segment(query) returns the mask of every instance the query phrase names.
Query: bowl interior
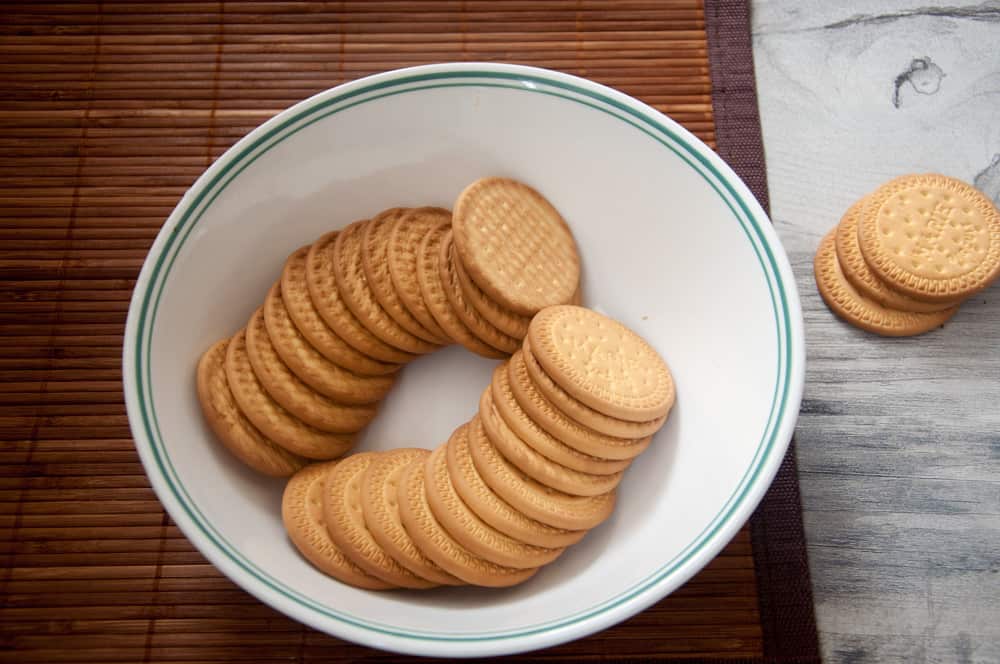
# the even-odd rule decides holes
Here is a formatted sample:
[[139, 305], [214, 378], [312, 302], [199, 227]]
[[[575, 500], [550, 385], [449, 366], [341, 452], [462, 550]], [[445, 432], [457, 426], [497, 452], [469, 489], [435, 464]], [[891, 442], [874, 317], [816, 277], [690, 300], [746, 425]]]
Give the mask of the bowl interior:
[[[375, 78], [326, 93], [280, 115], [227, 153], [184, 199], [152, 252], [133, 301], [126, 354], [129, 408], [139, 448], [158, 493], [191, 540], [226, 573], [266, 602], [320, 629], [371, 645], [426, 654], [487, 654], [529, 649], [583, 635], [622, 619], [675, 588], [709, 560], [750, 513], [785, 450], [801, 386], [797, 302], [787, 263], [765, 217], [718, 159], [674, 124], [622, 97], [572, 78], [514, 68], [455, 69]], [[575, 233], [583, 259], [585, 303], [636, 329], [668, 360], [679, 390], [673, 414], [646, 453], [626, 472], [615, 515], [528, 583], [509, 590], [464, 589], [379, 593], [354, 590], [320, 574], [300, 557], [284, 535], [279, 511], [282, 482], [258, 477], [219, 448], [202, 421], [194, 390], [194, 364], [205, 347], [242, 327], [278, 276], [286, 255], [323, 233], [392, 206], [451, 205], [464, 185], [486, 174], [515, 177], [539, 188], [561, 211]], [[453, 346], [409, 365], [357, 450], [436, 446], [473, 414], [494, 364]]]

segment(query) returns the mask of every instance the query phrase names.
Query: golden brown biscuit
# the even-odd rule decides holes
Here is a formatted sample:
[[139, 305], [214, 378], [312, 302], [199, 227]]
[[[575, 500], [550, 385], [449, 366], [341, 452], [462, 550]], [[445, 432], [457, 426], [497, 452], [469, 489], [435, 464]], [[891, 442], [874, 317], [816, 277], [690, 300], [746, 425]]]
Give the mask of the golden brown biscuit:
[[505, 334], [491, 324], [477, 312], [464, 297], [455, 268], [455, 257], [453, 249], [452, 235], [449, 231], [442, 240], [438, 262], [445, 294], [457, 316], [470, 331], [483, 342], [507, 354], [514, 352], [520, 347], [520, 340]]
[[336, 239], [333, 249], [333, 267], [338, 289], [344, 302], [358, 320], [374, 335], [387, 344], [406, 352], [414, 354], [423, 354], [432, 352], [439, 347], [410, 333], [393, 320], [378, 302], [368, 282], [364, 271], [362, 252], [364, 228], [371, 222], [366, 220], [353, 223], [342, 230]]
[[312, 302], [306, 278], [306, 263], [309, 247], [305, 246], [293, 253], [286, 262], [281, 278], [280, 291], [283, 303], [296, 327], [313, 347], [332, 362], [354, 373], [361, 375], [386, 375], [398, 371], [400, 364], [379, 361], [363, 353], [347, 342], [325, 322]]
[[252, 317], [246, 329], [247, 354], [254, 372], [264, 389], [274, 400], [291, 414], [317, 429], [338, 433], [354, 433], [360, 431], [372, 420], [377, 412], [376, 405], [349, 405], [329, 398], [302, 383], [283, 362], [271, 342], [266, 329], [262, 309], [258, 309]]
[[306, 279], [311, 301], [323, 320], [335, 333], [356, 350], [380, 362], [400, 364], [408, 362], [416, 358], [415, 354], [406, 352], [386, 343], [372, 333], [358, 320], [345, 303], [338, 286], [334, 271], [335, 256], [334, 249], [336, 241], [341, 231], [334, 231], [323, 236], [310, 246], [306, 259]]
[[662, 427], [666, 420], [666, 415], [644, 422], [632, 422], [608, 416], [591, 408], [570, 395], [560, 387], [546, 374], [532, 354], [529, 340], [525, 338], [522, 348], [522, 357], [529, 375], [540, 393], [544, 396], [561, 412], [585, 427], [607, 435], [623, 438], [639, 438], [655, 434]]
[[1000, 275], [1000, 212], [983, 193], [959, 180], [937, 174], [901, 176], [879, 187], [871, 196], [858, 225], [859, 244], [866, 261], [876, 275], [894, 289], [917, 299], [933, 302], [953, 302], [967, 297], [985, 288]]
[[225, 358], [229, 340], [225, 339], [213, 344], [202, 356], [197, 367], [197, 392], [202, 411], [211, 429], [225, 447], [247, 465], [261, 473], [275, 477], [288, 477], [308, 463], [307, 459], [292, 453], [264, 437], [243, 415], [236, 403], [228, 384], [225, 373]]
[[400, 517], [404, 526], [420, 550], [442, 568], [469, 584], [482, 586], [503, 587], [519, 584], [535, 574], [537, 569], [520, 569], [497, 565], [474, 555], [452, 538], [436, 520], [427, 501], [425, 486], [425, 464], [421, 461], [415, 461], [405, 470], [399, 488]]
[[231, 340], [228, 347], [225, 362], [226, 377], [236, 402], [244, 416], [266, 437], [293, 453], [312, 459], [331, 459], [339, 457], [349, 450], [354, 440], [354, 435], [325, 432], [306, 424], [286, 411], [265, 392], [253, 371], [247, 355], [244, 330], [240, 330]]
[[487, 485], [512, 506], [529, 517], [555, 527], [573, 530], [586, 530], [596, 526], [608, 518], [613, 510], [616, 498], [615, 490], [596, 496], [576, 496], [563, 493], [542, 485], [524, 474], [504, 458], [489, 439], [478, 414], [469, 425], [469, 441], [470, 453], [477, 470]]
[[398, 489], [403, 470], [414, 461], [426, 459], [430, 454], [430, 450], [413, 448], [400, 448], [376, 456], [362, 477], [361, 502], [365, 523], [372, 536], [385, 552], [400, 564], [417, 576], [442, 585], [462, 585], [462, 581], [446, 572], [421, 553], [403, 527], [399, 516]]
[[838, 261], [846, 278], [858, 292], [887, 308], [901, 311], [922, 312], [939, 311], [957, 305], [960, 301], [933, 303], [924, 302], [895, 291], [873, 273], [864, 258], [858, 240], [858, 223], [868, 199], [866, 197], [853, 204], [842, 218], [836, 229], [836, 246]]
[[287, 482], [282, 498], [282, 519], [290, 539], [303, 556], [319, 570], [347, 584], [364, 589], [380, 590], [396, 587], [368, 574], [352, 562], [337, 547], [329, 537], [324, 519], [322, 504], [324, 478], [339, 462], [314, 463], [299, 471]]
[[602, 475], [582, 472], [559, 464], [540, 454], [516, 435], [506, 423], [494, 405], [491, 387], [483, 391], [480, 403], [479, 416], [488, 437], [503, 457], [527, 476], [543, 485], [571, 495], [584, 496], [594, 496], [603, 494], [614, 489], [621, 482], [623, 471]]
[[445, 294], [445, 287], [441, 277], [440, 262], [440, 246], [445, 236], [449, 231], [447, 227], [437, 227], [430, 231], [423, 239], [417, 253], [417, 276], [424, 302], [434, 318], [451, 339], [475, 353], [488, 358], [495, 359], [506, 357], [504, 353], [483, 342], [471, 332], [460, 319]]
[[514, 313], [530, 317], [545, 307], [570, 301], [579, 284], [580, 262], [575, 241], [569, 228], [557, 210], [542, 195], [526, 184], [509, 179], [493, 177], [477, 180], [460, 193], [454, 208], [453, 225], [456, 246], [462, 263], [469, 276], [485, 293]]
[[483, 480], [474, 466], [469, 448], [468, 436], [453, 437], [448, 441], [446, 453], [450, 479], [458, 494], [474, 513], [497, 530], [523, 542], [546, 548], [559, 548], [569, 546], [581, 540], [586, 535], [587, 530], [569, 530], [553, 527], [530, 518], [514, 508], [495, 493]]
[[280, 284], [275, 284], [269, 292], [264, 304], [264, 322], [268, 338], [281, 360], [295, 376], [315, 390], [326, 396], [344, 403], [361, 405], [374, 403], [380, 400], [389, 392], [395, 381], [395, 375], [367, 376], [355, 374], [332, 362], [316, 350], [302, 335], [289, 316], [280, 291]]
[[619, 322], [586, 308], [570, 305], [547, 307], [534, 317], [529, 327], [528, 337], [534, 358], [557, 385], [581, 402], [606, 415], [634, 422], [646, 422], [666, 415], [674, 403], [675, 393], [673, 380], [665, 361], [643, 338]]
[[652, 435], [634, 439], [609, 436], [584, 427], [561, 412], [539, 392], [536, 386], [531, 380], [523, 360], [523, 350], [513, 355], [507, 366], [511, 390], [518, 404], [537, 425], [565, 444], [587, 455], [612, 460], [630, 460], [642, 453], [652, 441]]
[[425, 237], [432, 232], [440, 232], [451, 226], [451, 211], [440, 208], [424, 207], [410, 209], [391, 229], [387, 257], [391, 279], [400, 300], [411, 314], [428, 330], [445, 342], [450, 342], [451, 338], [439, 325], [433, 316], [424, 300], [417, 277], [417, 257], [419, 249]]
[[[450, 341], [443, 335], [439, 335], [427, 328], [414, 317], [406, 307], [397, 292], [390, 273], [388, 253], [392, 230], [412, 211], [406, 208], [393, 208], [376, 216], [364, 225], [361, 244], [362, 262], [367, 282], [378, 303], [397, 324], [411, 334], [435, 345], [442, 345]], [[415, 273], [410, 273], [410, 279], [415, 281]]]
[[885, 336], [910, 336], [927, 332], [943, 325], [957, 311], [957, 307], [935, 312], [921, 313], [900, 311], [889, 309], [857, 292], [843, 274], [837, 256], [835, 244], [835, 231], [831, 231], [822, 241], [814, 260], [814, 273], [819, 292], [832, 311], [845, 321], [859, 328]]
[[344, 459], [325, 476], [323, 487], [323, 513], [329, 535], [338, 548], [359, 567], [369, 574], [395, 586], [418, 589], [432, 587], [438, 585], [416, 575], [387, 554], [372, 536], [366, 525], [361, 504], [361, 483], [364, 473], [379, 453], [359, 453]]

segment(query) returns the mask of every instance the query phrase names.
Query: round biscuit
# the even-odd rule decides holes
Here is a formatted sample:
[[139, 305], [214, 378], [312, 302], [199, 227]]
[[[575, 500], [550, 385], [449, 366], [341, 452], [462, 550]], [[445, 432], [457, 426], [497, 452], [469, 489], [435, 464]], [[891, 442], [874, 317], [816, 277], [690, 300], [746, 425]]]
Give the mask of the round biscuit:
[[361, 405], [374, 403], [385, 397], [395, 383], [395, 375], [367, 376], [355, 374], [337, 365], [318, 352], [305, 338], [294, 324], [284, 305], [279, 284], [275, 284], [266, 297], [264, 308], [264, 321], [267, 335], [280, 359], [297, 378], [321, 394], [347, 404]]
[[859, 328], [884, 336], [911, 336], [927, 332], [943, 325], [957, 311], [957, 307], [935, 312], [917, 313], [889, 309], [862, 295], [851, 285], [842, 270], [837, 257], [834, 229], [821, 242], [814, 259], [814, 274], [819, 293], [832, 311], [845, 321]]
[[354, 433], [360, 431], [374, 418], [378, 410], [376, 405], [350, 405], [332, 399], [314, 390], [299, 380], [281, 359], [273, 345], [267, 332], [262, 309], [257, 309], [246, 328], [247, 353], [252, 369], [266, 391], [274, 400], [291, 414], [317, 429], [338, 433]]
[[249, 467], [264, 474], [275, 477], [288, 477], [308, 463], [306, 459], [290, 452], [269, 440], [247, 420], [238, 407], [228, 385], [224, 365], [229, 339], [224, 339], [212, 345], [200, 358], [197, 369], [197, 392], [200, 405], [208, 424], [220, 442], [233, 454]]
[[425, 303], [417, 277], [417, 253], [425, 236], [434, 230], [448, 228], [451, 224], [451, 211], [442, 208], [425, 207], [409, 209], [391, 229], [387, 255], [390, 276], [398, 297], [413, 317], [436, 336], [446, 342], [451, 342], [450, 337], [439, 325]]
[[586, 308], [570, 305], [561, 305], [547, 308], [534, 317], [529, 327], [528, 337], [534, 358], [556, 384], [581, 402], [606, 415], [635, 422], [645, 422], [667, 415], [675, 400], [675, 389], [671, 374], [663, 358], [640, 336], [619, 322]]
[[526, 337], [522, 346], [522, 356], [529, 375], [540, 393], [544, 396], [561, 412], [585, 427], [607, 435], [624, 438], [639, 438], [655, 434], [663, 425], [667, 419], [666, 415], [644, 422], [632, 422], [609, 416], [595, 410], [568, 394], [547, 375], [532, 354], [529, 341]]
[[306, 278], [306, 262], [309, 246], [298, 249], [287, 259], [282, 273], [280, 290], [283, 302], [296, 327], [313, 347], [328, 359], [341, 367], [360, 375], [387, 375], [399, 370], [401, 364], [383, 362], [366, 355], [347, 342], [324, 321], [312, 301]]
[[470, 584], [479, 586], [504, 587], [516, 585], [525, 581], [536, 573], [538, 568], [521, 569], [498, 565], [476, 556], [452, 538], [437, 521], [430, 508], [425, 489], [425, 464], [421, 461], [415, 461], [404, 471], [399, 488], [399, 504], [402, 523], [420, 550], [443, 569]]
[[620, 438], [603, 434], [583, 426], [563, 413], [544, 397], [530, 378], [523, 359], [523, 350], [513, 355], [507, 366], [510, 388], [518, 404], [538, 426], [565, 444], [585, 454], [605, 459], [620, 460], [631, 460], [643, 452], [652, 441], [652, 436], [637, 438]]
[[[411, 211], [406, 208], [393, 208], [376, 216], [364, 225], [361, 244], [362, 265], [367, 282], [376, 300], [383, 309], [398, 325], [411, 334], [435, 345], [444, 345], [448, 340], [442, 335], [438, 335], [421, 324], [404, 305], [397, 292], [390, 273], [388, 258], [388, 251], [392, 230]], [[416, 274], [411, 274], [411, 280]]]
[[623, 476], [623, 471], [600, 475], [578, 471], [557, 463], [540, 454], [516, 435], [506, 423], [499, 413], [493, 401], [491, 387], [482, 392], [479, 409], [479, 416], [488, 437], [503, 457], [527, 476], [543, 485], [571, 495], [582, 496], [597, 496], [612, 490], [619, 484]]
[[862, 295], [874, 300], [886, 308], [914, 312], [929, 312], [938, 311], [957, 305], [960, 301], [930, 303], [915, 299], [894, 290], [873, 273], [864, 258], [858, 240], [858, 224], [867, 203], [867, 196], [853, 204], [843, 216], [836, 229], [835, 241], [838, 260], [845, 277]]
[[982, 192], [959, 180], [938, 174], [903, 175], [881, 186], [871, 195], [858, 227], [859, 244], [865, 259], [872, 271], [892, 288], [915, 298], [933, 302], [951, 302], [965, 298], [985, 288], [1000, 275], [1000, 212]]
[[606, 459], [585, 454], [557, 439], [536, 423], [517, 402], [510, 385], [508, 365], [502, 364], [496, 367], [493, 373], [489, 389], [492, 394], [492, 403], [509, 428], [523, 441], [538, 453], [560, 465], [585, 473], [599, 475], [612, 475], [624, 470], [631, 464], [631, 459]]
[[282, 497], [282, 520], [289, 538], [302, 555], [319, 570], [347, 584], [364, 589], [377, 590], [390, 589], [394, 586], [370, 575], [350, 561], [331, 540], [327, 531], [323, 513], [323, 481], [327, 473], [335, 467], [338, 462], [314, 463], [299, 471], [286, 484]]
[[359, 567], [371, 575], [391, 584], [404, 588], [421, 589], [433, 587], [437, 584], [416, 575], [387, 554], [372, 536], [366, 524], [361, 504], [361, 484], [364, 473], [379, 453], [370, 452], [355, 454], [343, 460], [325, 476], [323, 487], [323, 513], [329, 535], [338, 548]]
[[490, 298], [472, 281], [458, 257], [457, 250], [452, 249], [455, 273], [463, 296], [482, 317], [501, 332], [518, 340], [523, 339], [527, 333], [530, 317], [519, 315], [505, 308]]
[[365, 220], [353, 223], [342, 230], [335, 241], [333, 249], [333, 267], [338, 289], [345, 303], [360, 323], [383, 342], [402, 351], [418, 355], [432, 352], [438, 348], [439, 344], [433, 344], [411, 334], [393, 320], [378, 302], [368, 282], [364, 271], [362, 251], [364, 229], [371, 221]]
[[[562, 548], [555, 549], [539, 547], [516, 540], [493, 528], [477, 516], [459, 497], [449, 476], [446, 454], [447, 446], [442, 444], [425, 460], [425, 488], [429, 507], [440, 525], [460, 544], [473, 554], [499, 565], [523, 569], [539, 567], [556, 559], [566, 549]], [[451, 435], [465, 435], [464, 425]]]
[[469, 448], [468, 435], [459, 438], [453, 437], [448, 441], [446, 453], [449, 476], [457, 493], [476, 515], [497, 530], [517, 540], [545, 548], [559, 548], [569, 546], [581, 540], [587, 531], [556, 528], [530, 518], [514, 508], [495, 493], [484, 481], [474, 466]]
[[460, 258], [469, 276], [487, 295], [513, 312], [530, 317], [547, 306], [568, 302], [579, 285], [580, 261], [575, 241], [568, 226], [554, 206], [529, 185], [509, 179], [492, 177], [475, 181], [460, 193], [454, 207], [453, 222], [455, 241]]
[[452, 233], [448, 232], [442, 240], [438, 262], [445, 294], [457, 316], [468, 329], [483, 342], [496, 349], [508, 355], [520, 348], [520, 340], [505, 334], [487, 321], [474, 309], [464, 297], [457, 276], [454, 266], [456, 261], [452, 239]]
[[236, 402], [243, 414], [263, 435], [291, 452], [310, 459], [332, 459], [341, 456], [351, 448], [355, 435], [325, 432], [308, 425], [290, 414], [265, 392], [253, 370], [246, 352], [245, 330], [240, 330], [230, 341], [227, 351], [225, 363], [226, 377]]
[[366, 526], [374, 539], [384, 551], [401, 565], [417, 576], [442, 585], [462, 585], [462, 581], [446, 572], [421, 553], [403, 527], [399, 516], [398, 487], [403, 470], [412, 462], [426, 459], [430, 454], [429, 450], [417, 448], [399, 448], [375, 457], [362, 477], [361, 494], [361, 505]]
[[402, 364], [415, 359], [417, 355], [403, 351], [386, 343], [373, 334], [358, 320], [345, 303], [334, 274], [334, 247], [337, 239], [342, 231], [334, 231], [323, 236], [311, 245], [306, 256], [306, 279], [311, 301], [325, 323], [347, 343], [358, 351], [382, 363]]
[[470, 454], [478, 472], [489, 486], [509, 504], [529, 517], [555, 527], [573, 530], [585, 530], [595, 527], [609, 517], [613, 510], [616, 498], [615, 490], [596, 496], [578, 496], [566, 494], [547, 487], [528, 477], [503, 457], [487, 436], [483, 423], [477, 414], [469, 424], [469, 440]]
[[447, 298], [439, 264], [441, 242], [450, 230], [446, 227], [436, 227], [426, 234], [417, 251], [417, 276], [423, 300], [434, 318], [451, 339], [473, 352], [486, 358], [495, 359], [505, 358], [506, 354], [483, 342], [471, 332], [460, 319]]

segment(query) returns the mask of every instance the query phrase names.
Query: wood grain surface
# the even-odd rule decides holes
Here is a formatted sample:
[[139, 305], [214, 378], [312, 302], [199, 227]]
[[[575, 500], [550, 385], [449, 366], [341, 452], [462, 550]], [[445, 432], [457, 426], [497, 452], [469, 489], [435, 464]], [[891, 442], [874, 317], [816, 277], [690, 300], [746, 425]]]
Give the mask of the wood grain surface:
[[[280, 110], [318, 91], [367, 74], [407, 65], [458, 60], [517, 62], [560, 69], [619, 88], [671, 115], [711, 145], [714, 137], [702, 6], [691, 0], [434, 2], [376, 2], [3, 3], [0, 7], [0, 500], [0, 660], [13, 662], [196, 661], [343, 661], [394, 657], [342, 642], [304, 627], [258, 602], [214, 570], [173, 525], [150, 488], [131, 441], [123, 404], [120, 357], [129, 296], [144, 257], [164, 219], [192, 181], [237, 139]], [[745, 530], [701, 574], [673, 595], [625, 623], [582, 641], [536, 654], [542, 660], [582, 661], [627, 658], [758, 657], [762, 651], [751, 547]]]
[[806, 389], [796, 432], [805, 522], [823, 656], [830, 662], [953, 663], [975, 664], [1000, 661], [1000, 282], [974, 297], [943, 328], [913, 339], [884, 339], [850, 327], [831, 314], [818, 296], [811, 260], [820, 239], [856, 199], [894, 176], [912, 172], [941, 172], [975, 185], [1000, 205], [1000, 50], [1000, 3], [875, 0], [862, 5], [796, 0], [756, 0], [753, 20], [755, 57], [773, 220], [791, 259], [803, 303], [808, 348]]

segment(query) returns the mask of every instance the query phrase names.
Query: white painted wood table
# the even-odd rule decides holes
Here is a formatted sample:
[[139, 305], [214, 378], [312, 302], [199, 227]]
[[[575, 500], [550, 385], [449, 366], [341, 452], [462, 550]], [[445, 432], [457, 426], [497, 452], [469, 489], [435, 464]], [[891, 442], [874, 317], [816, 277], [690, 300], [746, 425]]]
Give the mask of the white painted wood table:
[[939, 6], [939, 0], [832, 3], [816, 0], [756, 0], [753, 4], [754, 51], [773, 219], [790, 255], [803, 301], [808, 348], [805, 396], [797, 430], [798, 456], [809, 554], [824, 661], [834, 662], [1000, 662], [1000, 282], [968, 302], [944, 328], [913, 339], [885, 339], [851, 328], [834, 317], [819, 298], [812, 275], [812, 255], [820, 239], [854, 200], [898, 174], [938, 171], [975, 184], [1000, 204], [1000, 1]]

